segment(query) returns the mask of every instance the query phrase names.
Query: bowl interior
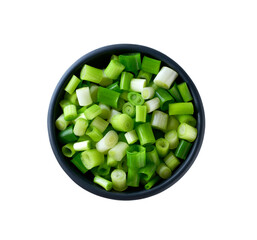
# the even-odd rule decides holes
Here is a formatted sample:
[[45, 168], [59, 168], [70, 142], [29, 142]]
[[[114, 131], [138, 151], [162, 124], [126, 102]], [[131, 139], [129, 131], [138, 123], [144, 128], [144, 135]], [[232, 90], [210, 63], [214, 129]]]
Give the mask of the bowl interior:
[[[193, 163], [201, 147], [204, 135], [205, 123], [204, 110], [200, 96], [194, 84], [190, 78], [182, 68], [178, 64], [168, 57], [160, 52], [144, 46], [128, 44], [119, 44], [115, 45], [107, 46], [93, 51], [85, 55], [75, 62], [65, 73], [57, 85], [52, 97], [49, 108], [48, 117], [48, 132], [51, 145], [56, 158], [63, 169], [73, 181], [83, 188], [97, 195], [113, 199], [126, 200], [138, 199], [151, 196], [164, 190], [171, 186], [183, 176]], [[57, 139], [57, 131], [55, 127], [55, 119], [62, 113], [59, 104], [64, 95], [64, 89], [73, 74], [79, 77], [80, 71], [84, 64], [87, 64], [95, 67], [104, 69], [108, 64], [112, 55], [114, 54], [118, 55], [124, 53], [132, 53], [134, 52], [141, 52], [141, 57], [145, 55], [162, 61], [162, 66], [168, 66], [175, 70], [179, 75], [176, 81], [177, 83], [185, 81], [188, 85], [194, 100], [195, 111], [194, 116], [197, 120], [198, 137], [193, 144], [192, 148], [186, 160], [182, 162], [180, 166], [175, 170], [170, 178], [159, 183], [151, 189], [147, 190], [143, 188], [129, 188], [123, 192], [108, 192], [92, 182], [93, 175], [90, 173], [83, 174], [71, 163], [69, 159], [63, 156], [61, 150], [61, 146]]]

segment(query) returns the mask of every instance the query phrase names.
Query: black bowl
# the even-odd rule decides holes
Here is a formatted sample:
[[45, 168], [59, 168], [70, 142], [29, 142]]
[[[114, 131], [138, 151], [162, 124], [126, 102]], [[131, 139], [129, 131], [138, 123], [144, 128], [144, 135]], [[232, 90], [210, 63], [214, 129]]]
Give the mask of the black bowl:
[[[205, 128], [205, 118], [203, 105], [199, 94], [193, 82], [183, 69], [175, 62], [167, 56], [162, 53], [151, 48], [139, 45], [127, 44], [115, 44], [97, 49], [85, 55], [75, 62], [65, 73], [60, 80], [55, 89], [50, 102], [47, 121], [48, 123], [48, 130], [51, 146], [57, 160], [63, 169], [73, 181], [86, 190], [99, 196], [100, 196], [112, 199], [125, 200], [132, 200], [144, 198], [154, 195], [163, 191], [171, 186], [179, 180], [184, 175], [194, 162], [199, 152], [203, 141]], [[198, 137], [196, 139], [186, 160], [182, 162], [178, 169], [174, 171], [174, 172], [170, 178], [162, 181], [151, 189], [147, 190], [140, 188], [129, 188], [123, 192], [108, 192], [93, 183], [91, 174], [83, 174], [66, 158], [62, 154], [60, 145], [57, 139], [57, 131], [55, 127], [55, 119], [62, 113], [58, 103], [62, 98], [64, 94], [64, 88], [73, 74], [79, 76], [80, 70], [85, 63], [100, 68], [104, 68], [108, 63], [112, 54], [132, 53], [135, 52], [139, 52], [142, 54], [162, 61], [162, 64], [172, 68], [177, 72], [179, 76], [175, 82], [184, 81], [187, 83], [194, 100], [195, 112], [195, 116], [197, 120]]]

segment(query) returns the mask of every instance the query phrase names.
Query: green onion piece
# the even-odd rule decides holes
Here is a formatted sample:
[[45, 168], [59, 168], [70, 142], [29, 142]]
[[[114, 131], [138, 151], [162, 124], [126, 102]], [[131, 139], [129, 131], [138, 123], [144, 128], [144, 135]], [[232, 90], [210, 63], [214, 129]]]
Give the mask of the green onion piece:
[[136, 108], [136, 119], [135, 117], [136, 122], [146, 122], [147, 108], [145, 105], [141, 106], [137, 105]]
[[96, 83], [100, 83], [102, 81], [103, 75], [103, 71], [100, 69], [95, 68], [90, 66], [86, 64], [85, 64], [82, 69], [80, 73], [80, 79]]
[[142, 65], [141, 69], [146, 72], [148, 72], [154, 74], [158, 74], [158, 73], [160, 69], [161, 61], [159, 60], [154, 59], [146, 56], [144, 56], [142, 61]]
[[155, 91], [159, 88], [154, 82], [150, 82], [149, 87], [152, 87]]
[[119, 98], [118, 103], [118, 105], [116, 109], [114, 110], [121, 111], [122, 110], [124, 103], [125, 105], [125, 100], [121, 98]]
[[82, 118], [79, 118], [76, 122], [74, 126], [74, 127], [73, 131], [76, 136], [83, 136], [85, 133], [87, 129], [88, 125], [88, 121]]
[[188, 140], [186, 141], [192, 142], [196, 139], [197, 135], [197, 129], [185, 123], [181, 123], [179, 126], [177, 132], [178, 130], [178, 137], [181, 139]]
[[169, 168], [163, 163], [162, 163], [157, 167], [156, 171], [159, 176], [164, 179], [168, 179], [171, 175], [171, 171], [170, 168]]
[[146, 83], [147, 83], [145, 79], [132, 79], [130, 83], [130, 90], [134, 91], [135, 92], [139, 92], [141, 93], [143, 89], [144, 88], [146, 87]]
[[102, 117], [97, 116], [91, 123], [90, 126], [94, 126], [95, 127], [102, 133], [105, 131], [108, 126], [109, 122], [104, 120], [105, 119], [100, 118]]
[[124, 157], [126, 154], [127, 149], [129, 146], [127, 143], [123, 142], [118, 142], [114, 147], [109, 150], [108, 155], [112, 158], [117, 161], [121, 161]]
[[107, 165], [111, 167], [117, 167], [118, 163], [118, 162], [108, 155], [107, 156]]
[[70, 121], [76, 118], [77, 117], [77, 113], [76, 106], [72, 104], [65, 106], [63, 110], [64, 115], [64, 119], [67, 121]]
[[122, 91], [119, 86], [119, 81], [117, 81], [111, 84], [112, 85], [107, 86], [108, 89], [121, 93]]
[[179, 122], [175, 116], [169, 116], [168, 121], [168, 122], [167, 126], [166, 131], [174, 130], [178, 130], [177, 129], [180, 123]]
[[114, 109], [111, 109], [109, 118], [106, 120], [109, 122], [111, 122], [111, 119], [116, 115], [118, 115], [122, 113]]
[[123, 100], [128, 101], [128, 92], [127, 91], [123, 91], [120, 95], [120, 98], [125, 99]]
[[127, 140], [128, 144], [133, 144], [137, 142], [138, 141], [138, 137], [135, 130], [132, 130], [126, 133], [125, 134], [126, 142]]
[[87, 140], [83, 141], [77, 142], [73, 144], [73, 147], [75, 151], [84, 151], [90, 149], [91, 149], [92, 145], [90, 140]]
[[132, 145], [127, 148], [127, 164], [129, 168], [141, 168], [145, 166], [146, 162], [146, 151], [145, 147], [144, 147], [140, 145]]
[[79, 105], [78, 99], [76, 93], [76, 92], [71, 93], [73, 94], [69, 94], [67, 91], [64, 96], [64, 99], [69, 101], [71, 105], [72, 104], [73, 104], [77, 106]]
[[160, 181], [161, 178], [157, 175], [151, 179], [147, 184], [145, 184], [144, 188], [147, 190], [152, 188], [158, 181]]
[[121, 94], [117, 92], [106, 88], [100, 87], [98, 88], [97, 101], [99, 102], [112, 107], [115, 108], [117, 108], [118, 104], [118, 100], [120, 95]]
[[175, 156], [184, 160], [185, 160], [192, 146], [192, 143], [188, 142], [184, 140], [181, 140], [177, 148], [176, 147]]
[[89, 126], [86, 132], [86, 136], [87, 135], [95, 142], [96, 142], [100, 141], [103, 137], [102, 133], [95, 127], [93, 126]]
[[128, 172], [127, 159], [126, 155], [122, 160], [123, 161], [119, 161], [117, 165], [117, 169], [120, 169], [124, 171], [124, 172]]
[[136, 131], [141, 145], [151, 144], [155, 143], [155, 139], [152, 128], [149, 122], [143, 124], [141, 124], [136, 127]]
[[78, 109], [77, 110], [78, 115], [79, 114], [83, 113], [84, 116], [84, 112], [87, 108], [87, 106], [84, 106]]
[[156, 147], [153, 145], [149, 145], [147, 146], [146, 147], [146, 158], [148, 162], [152, 162], [153, 163], [157, 166], [161, 163], [160, 162], [159, 156], [157, 152]]
[[60, 142], [65, 144], [67, 143], [74, 142], [78, 140], [78, 137], [74, 134], [73, 129], [74, 125], [71, 125], [64, 130], [59, 132], [58, 137], [58, 138]]
[[173, 152], [170, 152], [164, 159], [165, 164], [172, 170], [170, 171], [174, 171], [180, 164], [180, 162], [176, 157]]
[[165, 131], [167, 127], [168, 119], [169, 115], [165, 113], [157, 110], [155, 110], [152, 115], [151, 122], [151, 126], [156, 129], [158, 129], [162, 131]]
[[113, 128], [118, 131], [125, 132], [131, 131], [134, 127], [134, 122], [132, 118], [126, 114], [117, 114], [111, 118], [111, 123]]
[[96, 150], [97, 149], [90, 149], [81, 153], [81, 160], [85, 167], [89, 170], [93, 168], [94, 167], [101, 165], [104, 161], [104, 155]]
[[69, 124], [70, 122], [65, 120], [64, 118], [64, 114], [62, 114], [56, 119], [55, 124], [56, 128], [61, 131], [65, 130]]
[[120, 63], [122, 63], [125, 67], [125, 71], [131, 72], [135, 74], [133, 75], [137, 75], [138, 70], [141, 69], [141, 57], [140, 53], [131, 53], [129, 54], [119, 55], [119, 59]]
[[62, 109], [63, 110], [65, 106], [72, 104], [71, 103], [68, 99], [64, 99], [60, 101], [59, 104]]
[[183, 115], [176, 115], [177, 120], [181, 123], [186, 123], [192, 126], [193, 127], [195, 127], [197, 122], [196, 119], [191, 115], [185, 114]]
[[88, 170], [84, 165], [81, 160], [81, 153], [80, 153], [76, 155], [75, 154], [72, 160], [71, 161], [83, 174], [87, 172]]
[[135, 92], [129, 92], [128, 95], [128, 101], [132, 104], [136, 106], [137, 105], [142, 105], [144, 102], [144, 100], [140, 94]]
[[134, 117], [136, 113], [136, 110], [134, 105], [129, 102], [126, 102], [123, 106], [122, 108], [122, 112], [125, 114], [129, 115], [130, 117]]
[[169, 115], [176, 115], [189, 114], [193, 114], [194, 112], [194, 107], [192, 102], [187, 102], [189, 103], [175, 103], [169, 104]]
[[107, 165], [107, 161], [105, 159], [104, 163], [103, 163], [97, 167], [97, 174], [103, 177], [107, 177], [110, 173], [111, 167]]
[[125, 90], [129, 90], [130, 88], [130, 84], [132, 77], [133, 79], [133, 74], [128, 72], [122, 72], [120, 82], [120, 89]]
[[169, 89], [174, 81], [177, 77], [178, 76], [177, 72], [176, 72], [172, 69], [165, 66], [163, 67], [162, 67], [160, 71], [156, 76], [154, 80], [154, 83], [158, 86], [167, 89]]
[[92, 104], [93, 102], [92, 97], [91, 99], [90, 88], [88, 87], [82, 87], [84, 88], [80, 88], [76, 90], [76, 93], [78, 100], [80, 106], [88, 106]]
[[105, 87], [111, 85], [113, 82], [113, 80], [107, 77], [106, 76], [104, 72], [105, 69], [101, 71], [103, 71], [103, 76], [101, 82], [99, 82], [99, 85]]
[[78, 114], [76, 118], [73, 120], [72, 121], [73, 125], [74, 124], [80, 119], [82, 119], [87, 120], [84, 114], [85, 113], [82, 113]]
[[146, 166], [140, 169], [139, 169], [138, 173], [140, 174], [141, 178], [142, 178], [147, 182], [151, 179], [155, 172], [156, 168], [157, 168], [155, 164], [151, 162], [147, 162]]
[[110, 191], [112, 188], [112, 182], [107, 180], [104, 178], [100, 176], [95, 176], [93, 180], [93, 182], [99, 185], [105, 189], [106, 191]]
[[138, 172], [138, 169], [134, 168], [130, 168], [129, 166], [128, 170], [127, 179], [127, 186], [134, 187], [139, 187], [140, 180], [140, 176]]
[[90, 120], [94, 119], [97, 116], [101, 114], [101, 108], [97, 105], [95, 104], [86, 109], [84, 113], [87, 119]]
[[73, 75], [69, 82], [65, 88], [65, 91], [69, 93], [70, 94], [72, 94], [75, 90], [81, 81], [81, 80], [74, 75]]
[[193, 100], [193, 98], [189, 90], [186, 82], [184, 82], [182, 83], [177, 85], [177, 87], [182, 97], [184, 102], [188, 102]]
[[102, 152], [100, 153], [105, 153], [110, 149], [116, 145], [118, 141], [118, 135], [115, 131], [111, 130], [110, 131], [106, 133], [104, 137], [97, 143], [96, 142], [96, 147], [97, 151]]
[[117, 191], [122, 191], [126, 190], [127, 186], [126, 181], [126, 174], [124, 170], [119, 169], [115, 169], [111, 174], [111, 178], [113, 185], [113, 189]]
[[118, 78], [121, 73], [125, 68], [125, 66], [123, 64], [116, 60], [111, 60], [107, 67], [104, 71], [105, 75], [109, 78], [115, 80]]
[[69, 143], [65, 145], [62, 147], [62, 152], [64, 156], [71, 158], [76, 152], [73, 147], [73, 143]]
[[179, 140], [178, 135], [176, 130], [172, 130], [166, 133], [165, 134], [165, 138], [169, 143], [169, 149], [174, 149], [178, 146], [179, 142]]
[[178, 91], [177, 85], [175, 82], [173, 86], [169, 91], [170, 93], [176, 101], [177, 102], [183, 102], [183, 99], [181, 95], [180, 94], [179, 89]]
[[153, 87], [147, 87], [143, 88], [143, 89], [141, 93], [141, 97], [142, 95], [143, 99], [149, 99], [153, 98], [153, 97], [155, 93], [155, 91]]
[[80, 138], [76, 141], [79, 142], [90, 140], [91, 141], [92, 140], [89, 136], [85, 135], [84, 135], [80, 137], [78, 137]]
[[144, 79], [146, 79], [147, 83], [148, 85], [152, 77], [152, 74], [148, 72], [146, 72], [142, 70], [140, 70], [139, 75], [138, 73], [137, 78]]
[[162, 111], [164, 111], [168, 110], [169, 104], [174, 102], [175, 101], [173, 97], [170, 95], [168, 91], [162, 88], [158, 88], [155, 92], [156, 96], [160, 99], [160, 107]]
[[97, 101], [97, 94], [99, 86], [94, 84], [91, 84], [89, 90], [90, 88], [90, 94], [93, 102], [96, 103]]
[[147, 112], [150, 113], [154, 111], [160, 107], [160, 101], [158, 97], [156, 97], [152, 99], [145, 102], [145, 104], [147, 107]]
[[105, 105], [106, 104], [99, 103], [99, 106], [101, 109], [102, 110], [100, 115], [98, 116], [104, 119], [108, 119], [110, 117], [111, 109], [109, 106]]
[[156, 147], [158, 154], [160, 157], [164, 157], [168, 154], [169, 150], [169, 143], [166, 139], [162, 138], [160, 138], [156, 140]]

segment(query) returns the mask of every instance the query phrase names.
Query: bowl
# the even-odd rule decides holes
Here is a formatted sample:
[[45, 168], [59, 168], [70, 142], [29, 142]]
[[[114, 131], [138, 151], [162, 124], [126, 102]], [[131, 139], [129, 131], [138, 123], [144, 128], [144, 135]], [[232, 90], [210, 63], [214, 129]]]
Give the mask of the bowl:
[[[99, 48], [90, 52], [83, 56], [70, 66], [68, 70], [64, 74], [58, 83], [53, 93], [49, 106], [47, 122], [50, 143], [54, 154], [61, 167], [74, 182], [84, 189], [99, 196], [111, 199], [122, 200], [131, 200], [140, 199], [152, 196], [165, 190], [177, 182], [188, 170], [194, 162], [200, 150], [203, 141], [205, 128], [205, 118], [203, 105], [197, 89], [193, 82], [184, 70], [173, 60], [164, 54], [154, 49], [142, 45], [126, 44], [116, 44]], [[58, 103], [63, 97], [64, 93], [64, 89], [73, 74], [79, 76], [80, 70], [84, 64], [91, 65], [98, 68], [103, 68], [108, 65], [111, 55], [117, 55], [125, 53], [132, 53], [134, 52], [139, 52], [143, 55], [157, 59], [162, 61], [162, 64], [172, 68], [177, 72], [179, 76], [175, 82], [183, 81], [186, 82], [190, 90], [194, 100], [195, 113], [194, 115], [197, 120], [198, 135], [187, 157], [173, 173], [171, 177], [160, 182], [152, 188], [148, 190], [141, 188], [130, 189], [130, 188], [123, 192], [109, 192], [103, 189], [99, 186], [93, 183], [91, 174], [83, 174], [62, 154], [60, 145], [57, 139], [57, 130], [55, 127], [55, 119], [62, 113]]]

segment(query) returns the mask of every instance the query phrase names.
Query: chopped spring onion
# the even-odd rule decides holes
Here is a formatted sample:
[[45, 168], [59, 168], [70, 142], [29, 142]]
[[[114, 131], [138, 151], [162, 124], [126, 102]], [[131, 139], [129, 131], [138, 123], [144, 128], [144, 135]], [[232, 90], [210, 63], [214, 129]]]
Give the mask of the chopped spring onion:
[[73, 94], [69, 94], [67, 91], [64, 96], [64, 99], [69, 101], [71, 105], [72, 104], [73, 104], [77, 106], [79, 105], [78, 99], [76, 93], [76, 92], [71, 93]]
[[192, 103], [193, 102], [189, 102], [187, 103], [175, 103], [169, 104], [169, 115], [174, 115], [189, 114], [193, 114], [194, 112], [194, 107]]
[[149, 122], [141, 124], [136, 127], [136, 132], [139, 139], [141, 145], [151, 144], [155, 143], [155, 139], [152, 128]]
[[72, 94], [75, 90], [81, 81], [81, 80], [74, 75], [73, 75], [69, 82], [65, 88], [65, 91], [69, 93], [70, 94]]
[[186, 82], [184, 82], [182, 83], [177, 85], [178, 91], [179, 89], [180, 94], [182, 97], [184, 102], [188, 102], [193, 100], [193, 98], [189, 90]]
[[134, 126], [134, 122], [132, 118], [126, 114], [117, 114], [111, 118], [111, 122], [112, 126], [115, 130], [123, 132], [127, 132], [133, 130]]
[[183, 115], [176, 115], [177, 120], [181, 123], [186, 123], [192, 126], [193, 127], [195, 127], [197, 122], [196, 119], [191, 115], [185, 114]]
[[162, 138], [160, 138], [156, 140], [156, 147], [158, 154], [160, 157], [164, 157], [168, 154], [169, 150], [169, 143], [166, 139]]
[[159, 60], [154, 59], [146, 56], [144, 56], [142, 62], [142, 70], [146, 72], [153, 73], [151, 74], [156, 74], [158, 73], [160, 69], [161, 61]]
[[144, 188], [147, 190], [152, 188], [158, 181], [160, 181], [161, 178], [157, 175], [156, 176], [152, 178], [149, 182], [145, 184]]
[[167, 127], [168, 120], [168, 116], [169, 117], [167, 113], [162, 112], [158, 110], [155, 110], [152, 115], [151, 122], [151, 126], [156, 129], [158, 129], [162, 131], [165, 131]]
[[91, 84], [89, 90], [90, 88], [90, 94], [93, 102], [96, 103], [97, 101], [97, 94], [99, 86], [94, 84]]
[[140, 68], [141, 70], [141, 57], [140, 53], [129, 53], [131, 54], [127, 54], [119, 55], [119, 62], [123, 64], [125, 67], [125, 71], [131, 72], [135, 74], [135, 76]]
[[160, 100], [160, 107], [162, 111], [164, 111], [168, 110], [169, 104], [174, 102], [175, 101], [171, 95], [170, 95], [168, 91], [162, 88], [158, 88], [155, 93], [156, 95]]
[[87, 106], [84, 106], [78, 109], [77, 110], [78, 114], [80, 115], [82, 112], [84, 116], [84, 112], [87, 108]]
[[112, 182], [100, 176], [95, 176], [93, 180], [93, 182], [99, 185], [105, 189], [106, 191], [110, 191], [111, 190], [113, 185]]
[[178, 130], [177, 129], [180, 123], [179, 122], [176, 117], [171, 115], [172, 116], [169, 116], [168, 122], [167, 126], [166, 131], [174, 130]]
[[74, 126], [74, 129], [73, 130], [75, 135], [78, 136], [83, 136], [85, 133], [87, 129], [88, 125], [88, 121], [82, 118], [79, 118], [76, 122]]
[[118, 169], [114, 169], [116, 170], [113, 170], [111, 174], [111, 178], [113, 185], [113, 189], [117, 191], [122, 191], [126, 190], [127, 186], [126, 181], [126, 174], [124, 170]]
[[85, 167], [89, 170], [93, 168], [94, 167], [101, 165], [104, 161], [104, 157], [103, 153], [100, 152], [95, 149], [90, 149], [81, 153], [81, 160]]
[[56, 128], [61, 131], [65, 130], [69, 124], [70, 122], [65, 120], [64, 118], [64, 114], [62, 114], [56, 119], [55, 124]]
[[105, 153], [110, 149], [116, 145], [118, 141], [118, 135], [115, 131], [111, 130], [108, 132], [107, 132], [105, 136], [97, 143], [96, 144], [96, 148], [98, 152]]
[[138, 173], [140, 174], [141, 178], [145, 180], [147, 182], [151, 179], [154, 174], [156, 169], [156, 165], [155, 164], [151, 162], [147, 162], [146, 166], [140, 169], [139, 169]]
[[92, 104], [93, 102], [92, 97], [91, 99], [90, 91], [89, 87], [82, 87], [84, 88], [80, 88], [76, 90], [76, 93], [78, 101], [80, 106], [88, 106]]
[[132, 104], [136, 106], [137, 105], [142, 105], [144, 102], [144, 100], [140, 94], [135, 92], [129, 92], [127, 98], [128, 96], [128, 101]]
[[109, 64], [106, 68], [104, 72], [107, 77], [111, 79], [116, 80], [124, 69], [126, 67], [123, 64], [116, 60], [111, 60]]
[[145, 147], [144, 147], [140, 145], [132, 145], [127, 148], [127, 166], [130, 168], [141, 168], [145, 166], [146, 162], [146, 151]]
[[110, 89], [105, 88], [101, 87], [98, 88], [97, 101], [99, 102], [112, 107], [115, 108], [117, 108], [118, 104], [118, 100], [120, 95], [121, 94], [117, 92]]
[[102, 81], [103, 73], [101, 69], [98, 69], [93, 67], [86, 64], [85, 64], [82, 69], [80, 73], [80, 79], [85, 80], [96, 83], [100, 83]]
[[100, 141], [103, 137], [102, 133], [95, 127], [90, 125], [87, 130], [86, 133], [86, 135], [90, 137], [94, 142], [96, 142]]
[[87, 141], [75, 142], [73, 145], [73, 147], [75, 151], [84, 151], [90, 149], [91, 149], [91, 141], [89, 140], [85, 140]]
[[121, 93], [122, 91], [120, 88], [119, 83], [120, 82], [116, 81], [114, 83], [108, 86], [107, 85], [107, 89], [108, 89]]
[[126, 102], [123, 106], [122, 108], [122, 112], [125, 114], [129, 115], [130, 117], [134, 117], [136, 113], [136, 109], [134, 105], [129, 102]]
[[114, 147], [109, 150], [108, 155], [112, 158], [117, 161], [121, 161], [124, 157], [126, 154], [127, 149], [129, 146], [127, 143], [123, 142], [118, 142]]
[[105, 119], [100, 118], [102, 117], [97, 116], [91, 123], [90, 126], [94, 126], [95, 127], [102, 133], [105, 131], [109, 124], [109, 122], [104, 120]]
[[171, 176], [171, 172], [170, 168], [169, 168], [163, 163], [161, 163], [157, 168], [156, 173], [157, 171], [157, 173], [161, 178], [166, 179], [170, 177]]
[[146, 146], [146, 157], [147, 161], [154, 163], [157, 167], [160, 163], [159, 155], [158, 154], [155, 146], [153, 145], [148, 145], [150, 146]]
[[149, 99], [153, 98], [153, 97], [155, 93], [155, 91], [153, 87], [147, 87], [143, 88], [143, 89], [141, 93], [141, 97], [142, 95], [143, 99]]
[[145, 104], [147, 107], [147, 112], [150, 113], [154, 111], [160, 107], [160, 101], [158, 97], [156, 97], [152, 99], [145, 102]]
[[128, 72], [122, 72], [120, 82], [120, 89], [125, 90], [129, 90], [130, 88], [130, 84], [132, 77], [133, 79], [133, 74]]
[[152, 74], [148, 72], [146, 72], [142, 70], [140, 70], [139, 75], [138, 73], [137, 78], [144, 79], [146, 79], [147, 83], [148, 85], [152, 77]]
[[65, 106], [63, 110], [64, 115], [64, 119], [67, 121], [69, 121], [73, 120], [77, 117], [77, 113], [76, 106], [72, 104]]
[[172, 69], [165, 66], [163, 67], [162, 67], [158, 74], [156, 76], [154, 80], [154, 83], [158, 86], [167, 89], [169, 89], [174, 81], [177, 77], [178, 76], [177, 72], [176, 72]]
[[135, 78], [131, 80], [130, 84], [130, 88], [132, 91], [139, 92], [141, 93], [144, 87], [146, 87], [146, 79], [135, 79]]
[[172, 170], [170, 171], [174, 171], [180, 164], [180, 162], [176, 157], [173, 152], [170, 152], [164, 159], [165, 164]]
[[104, 72], [105, 69], [101, 71], [103, 71], [103, 74], [101, 82], [99, 82], [99, 85], [103, 87], [105, 87], [111, 85], [113, 82], [113, 80], [107, 77], [106, 76]]
[[177, 148], [178, 144], [179, 144], [179, 140], [178, 135], [176, 130], [172, 130], [170, 131], [165, 134], [165, 138], [169, 143], [169, 149], [173, 149]]
[[111, 108], [108, 106], [104, 104], [100, 103], [99, 102], [99, 106], [101, 109], [102, 110], [100, 115], [98, 116], [104, 119], [108, 119], [110, 116], [111, 112]]
[[128, 101], [128, 92], [127, 91], [123, 91], [120, 95], [120, 98], [125, 99], [123, 100]]
[[192, 143], [189, 142], [184, 140], [181, 140], [177, 148], [176, 147], [175, 156], [184, 160], [185, 160], [192, 146]]
[[58, 137], [58, 138], [60, 142], [65, 144], [67, 143], [74, 142], [78, 140], [78, 137], [74, 134], [73, 129], [74, 125], [71, 125], [64, 130], [59, 132]]
[[121, 114], [122, 113], [114, 109], [111, 109], [109, 118], [107, 119], [108, 123], [109, 121], [110, 123], [113, 116]]
[[192, 142], [196, 139], [197, 135], [197, 129], [185, 123], [181, 123], [179, 126], [177, 132], [178, 130], [178, 137], [181, 139], [188, 140], [186, 141]]
[[125, 132], [125, 137], [128, 143], [129, 144], [133, 144], [137, 142], [138, 141], [138, 137], [135, 130], [132, 130], [130, 131], [126, 133]]
[[169, 91], [170, 93], [176, 101], [177, 102], [183, 102], [183, 100], [182, 96], [181, 96], [179, 91], [177, 87], [177, 85], [175, 82], [174, 84]]
[[71, 158], [75, 153], [76, 152], [73, 147], [73, 143], [69, 143], [65, 145], [62, 147], [62, 152], [64, 156]]
[[75, 154], [71, 161], [83, 174], [87, 172], [88, 170], [84, 165], [81, 160], [81, 153], [77, 153], [79, 154]]
[[128, 170], [127, 179], [127, 186], [134, 187], [138, 187], [140, 182], [140, 176], [138, 172], [138, 169], [136, 168], [130, 168], [129, 166]]
[[136, 116], [135, 121], [138, 122], [146, 122], [147, 111], [147, 107], [145, 105], [141, 106], [137, 105], [136, 108]]
[[68, 99], [64, 99], [62, 100], [61, 100], [59, 104], [62, 109], [64, 109], [64, 107], [71, 104], [71, 103]]
[[111, 167], [117, 167], [118, 163], [118, 162], [108, 155], [107, 156], [107, 165]]
[[95, 104], [86, 109], [84, 113], [87, 119], [90, 120], [94, 119], [96, 116], [100, 115], [102, 110], [101, 109], [98, 105]]

